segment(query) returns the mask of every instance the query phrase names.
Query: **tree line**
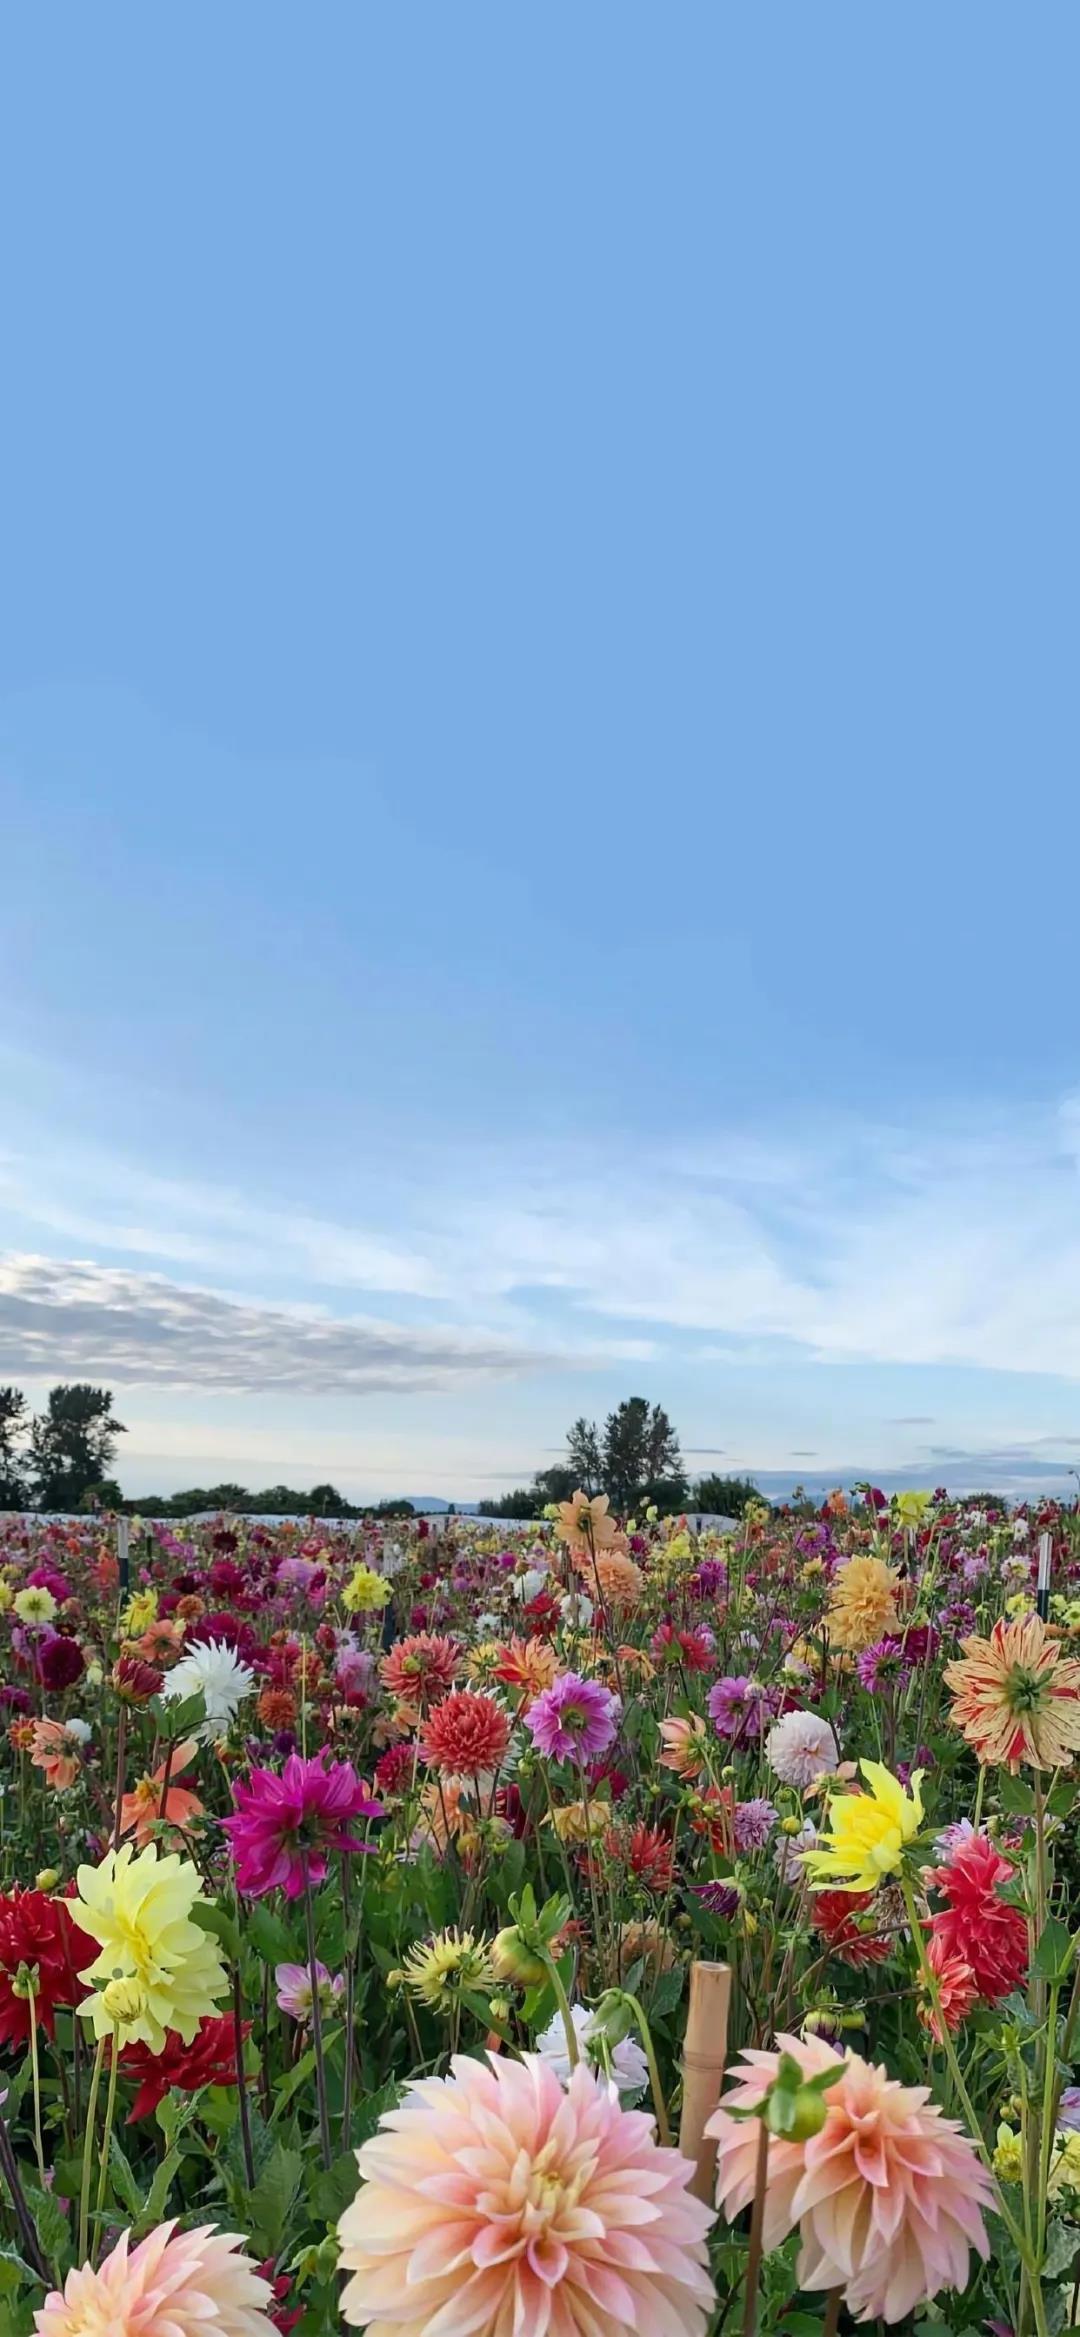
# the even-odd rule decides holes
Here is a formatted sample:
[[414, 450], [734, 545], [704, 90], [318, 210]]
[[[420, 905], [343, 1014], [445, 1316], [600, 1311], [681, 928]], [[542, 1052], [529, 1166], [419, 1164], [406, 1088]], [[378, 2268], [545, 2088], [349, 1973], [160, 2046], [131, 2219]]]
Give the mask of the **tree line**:
[[692, 1504], [701, 1511], [741, 1517], [748, 1501], [762, 1498], [749, 1479], [710, 1474], [692, 1485], [683, 1463], [679, 1438], [665, 1409], [636, 1395], [617, 1404], [601, 1427], [579, 1416], [567, 1432], [566, 1461], [537, 1472], [529, 1486], [516, 1489], [487, 1507], [484, 1514], [511, 1519], [538, 1517], [548, 1504], [568, 1500], [576, 1490], [607, 1494], [613, 1510], [624, 1517], [653, 1506], [663, 1515], [674, 1514]]

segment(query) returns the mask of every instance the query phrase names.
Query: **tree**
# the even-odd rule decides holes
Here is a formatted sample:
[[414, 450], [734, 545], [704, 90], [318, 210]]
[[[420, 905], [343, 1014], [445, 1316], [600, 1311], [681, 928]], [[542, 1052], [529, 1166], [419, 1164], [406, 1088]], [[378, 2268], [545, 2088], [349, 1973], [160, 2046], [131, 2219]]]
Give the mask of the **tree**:
[[63, 1383], [51, 1389], [46, 1412], [33, 1420], [30, 1444], [30, 1469], [40, 1510], [76, 1511], [86, 1493], [107, 1479], [117, 1436], [127, 1431], [112, 1413], [112, 1392], [86, 1383]]
[[571, 1492], [580, 1488], [592, 1496], [603, 1484], [604, 1465], [596, 1426], [579, 1417], [572, 1425], [567, 1436], [567, 1449], [569, 1468], [573, 1481]]
[[603, 1434], [601, 1482], [616, 1510], [625, 1514], [647, 1497], [649, 1487], [662, 1481], [685, 1483], [678, 1437], [666, 1412], [658, 1405], [650, 1406], [645, 1398], [635, 1397], [623, 1401], [607, 1418]]
[[707, 1475], [698, 1480], [695, 1490], [696, 1506], [701, 1512], [741, 1519], [749, 1503], [762, 1501], [763, 1496], [751, 1480], [733, 1476]]
[[21, 1391], [12, 1385], [0, 1386], [0, 1510], [23, 1510], [27, 1505], [28, 1489], [25, 1468], [25, 1440], [28, 1423], [26, 1400]]
[[333, 1483], [319, 1483], [312, 1488], [308, 1497], [311, 1514], [323, 1518], [336, 1518], [346, 1514], [348, 1505]]

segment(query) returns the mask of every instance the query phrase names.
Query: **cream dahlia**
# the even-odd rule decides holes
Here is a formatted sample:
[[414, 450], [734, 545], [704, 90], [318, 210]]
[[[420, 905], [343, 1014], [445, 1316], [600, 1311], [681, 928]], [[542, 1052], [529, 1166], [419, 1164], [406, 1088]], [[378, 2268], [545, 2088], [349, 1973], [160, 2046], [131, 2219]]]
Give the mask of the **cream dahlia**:
[[758, 2137], [757, 2120], [736, 2121], [724, 2106], [751, 2107], [760, 2102], [776, 2076], [781, 2053], [793, 2055], [808, 2077], [835, 2065], [841, 2073], [825, 2095], [824, 2126], [807, 2142], [770, 2139], [763, 2239], [766, 2250], [778, 2246], [797, 2225], [802, 2243], [796, 2276], [801, 2287], [823, 2291], [842, 2286], [848, 2308], [860, 2320], [879, 2316], [892, 2324], [946, 2288], [965, 2288], [971, 2248], [985, 2258], [990, 2251], [981, 2213], [992, 2187], [969, 2138], [931, 2102], [927, 2088], [904, 2086], [851, 2052], [844, 2059], [821, 2039], [777, 2036], [777, 2050], [745, 2052], [735, 2083], [708, 2125], [718, 2144], [717, 2197], [731, 2219], [753, 2198]]
[[713, 2214], [687, 2191], [693, 2164], [656, 2143], [648, 2116], [621, 2109], [610, 2086], [579, 2064], [565, 2089], [541, 2055], [520, 2060], [453, 2058], [450, 2077], [416, 2081], [357, 2154], [362, 2182], [339, 2227], [342, 2266], [353, 2275], [341, 2297], [344, 2319], [375, 2337], [501, 2337], [512, 2331], [556, 2337], [622, 2337], [623, 2332], [663, 2331], [663, 2337], [702, 2337], [715, 2297], [704, 2242]]
[[273, 2300], [273, 2290], [241, 2249], [241, 2238], [205, 2227], [180, 2233], [170, 2221], [158, 2227], [131, 2250], [127, 2231], [99, 2269], [77, 2265], [68, 2274], [63, 2292], [53, 2291], [34, 2315], [36, 2337], [210, 2337], [270, 2337], [273, 2327], [267, 2308]]

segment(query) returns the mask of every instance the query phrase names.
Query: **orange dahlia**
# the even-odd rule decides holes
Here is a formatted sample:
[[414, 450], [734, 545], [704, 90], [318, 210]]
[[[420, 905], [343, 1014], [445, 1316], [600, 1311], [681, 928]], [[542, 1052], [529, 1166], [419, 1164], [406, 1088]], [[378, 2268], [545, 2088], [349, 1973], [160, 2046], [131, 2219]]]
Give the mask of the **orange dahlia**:
[[961, 1656], [945, 1667], [944, 1681], [954, 1694], [951, 1717], [983, 1763], [1005, 1765], [1015, 1774], [1023, 1762], [1039, 1770], [1065, 1765], [1080, 1745], [1080, 1662], [1064, 1657], [1059, 1643], [1036, 1613], [1012, 1622], [998, 1620], [987, 1639], [974, 1635], [961, 1642]]
[[[599, 1551], [595, 1561], [595, 1572], [605, 1601], [608, 1606], [624, 1613], [633, 1611], [639, 1604], [644, 1586], [644, 1579], [640, 1569], [631, 1557], [616, 1550]], [[586, 1580], [591, 1569], [584, 1569]]]
[[505, 1644], [499, 1647], [492, 1671], [493, 1679], [518, 1691], [525, 1706], [531, 1705], [537, 1695], [553, 1685], [559, 1670], [558, 1657], [549, 1642], [536, 1636], [525, 1639], [513, 1635]]
[[449, 1637], [421, 1632], [398, 1640], [381, 1660], [380, 1676], [389, 1693], [410, 1708], [429, 1705], [445, 1695], [452, 1685], [461, 1657], [459, 1646]]
[[858, 1555], [839, 1568], [833, 1580], [825, 1621], [833, 1646], [856, 1652], [872, 1645], [894, 1628], [898, 1620], [897, 1598], [900, 1586], [900, 1576], [880, 1558]]
[[612, 1545], [618, 1533], [616, 1522], [609, 1514], [609, 1500], [605, 1494], [590, 1498], [581, 1490], [577, 1490], [570, 1501], [558, 1505], [557, 1532], [573, 1551], [599, 1550]]
[[510, 1740], [510, 1717], [491, 1696], [468, 1690], [453, 1691], [430, 1711], [421, 1742], [421, 1759], [445, 1776], [466, 1779], [496, 1774], [505, 1756]]

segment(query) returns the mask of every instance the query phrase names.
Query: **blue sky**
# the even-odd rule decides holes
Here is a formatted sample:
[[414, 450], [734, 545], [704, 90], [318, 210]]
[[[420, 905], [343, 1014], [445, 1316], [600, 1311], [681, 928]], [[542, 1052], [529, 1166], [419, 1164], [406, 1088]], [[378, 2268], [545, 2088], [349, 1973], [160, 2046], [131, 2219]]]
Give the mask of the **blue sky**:
[[67, 22], [62, 45], [30, 11], [9, 29], [0, 179], [7, 233], [1, 642], [0, 1372], [36, 1390], [57, 1375], [107, 1377], [119, 1395], [128, 1486], [329, 1474], [351, 1492], [498, 1490], [558, 1450], [568, 1421], [638, 1389], [668, 1404], [699, 1466], [1037, 1483], [1080, 1457], [1080, 1060], [1073, 895], [1077, 864], [1076, 13], [961, 4], [933, 16], [595, 5], [581, 12], [289, 10], [240, 1], [212, 18], [118, 7]]

